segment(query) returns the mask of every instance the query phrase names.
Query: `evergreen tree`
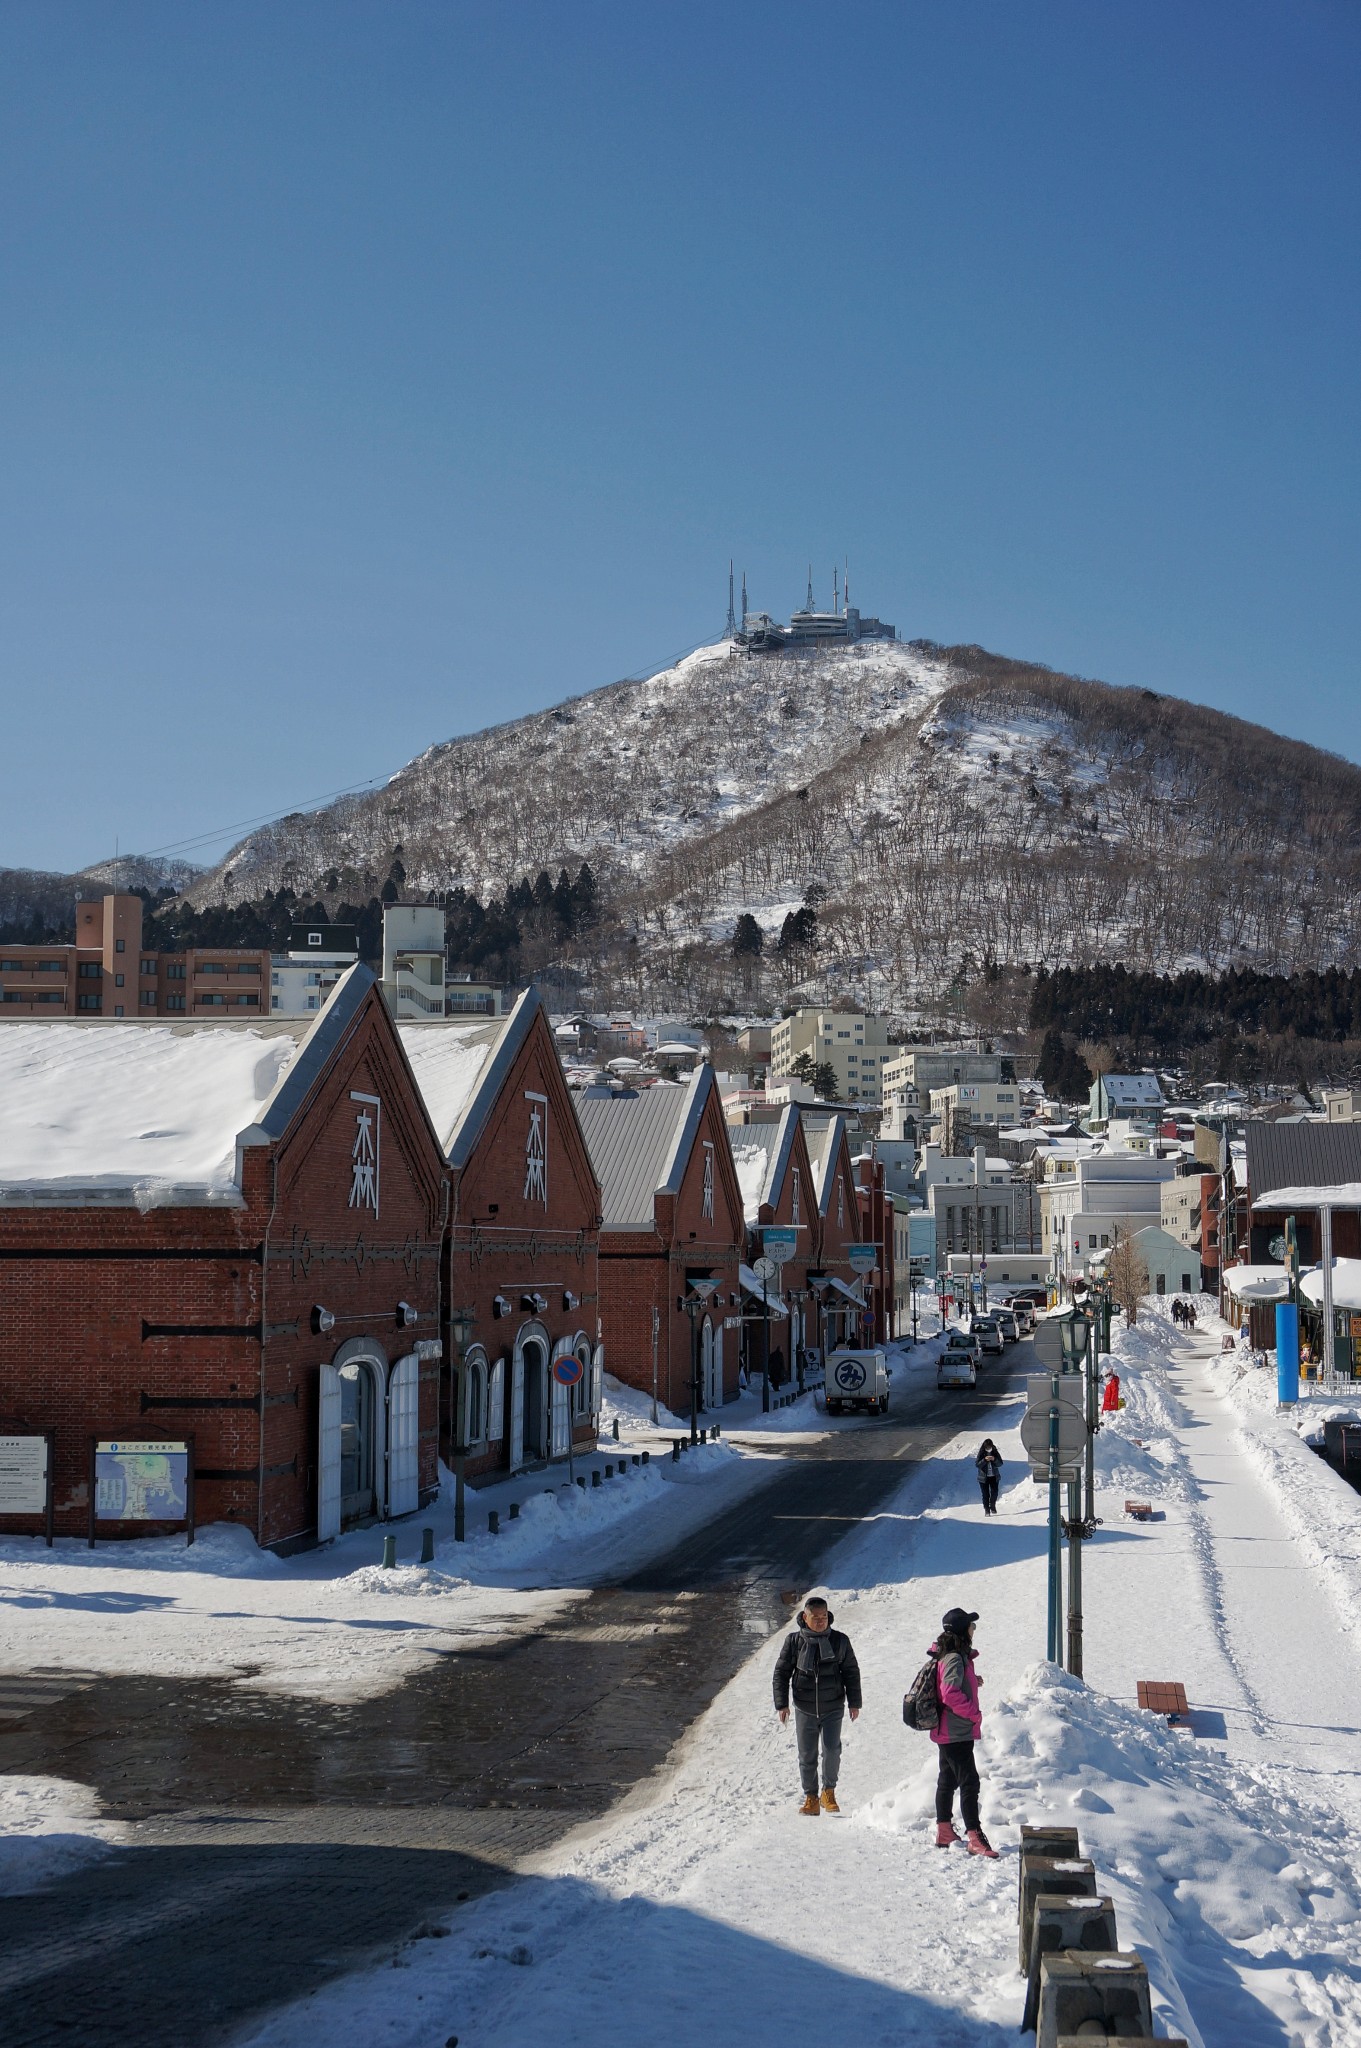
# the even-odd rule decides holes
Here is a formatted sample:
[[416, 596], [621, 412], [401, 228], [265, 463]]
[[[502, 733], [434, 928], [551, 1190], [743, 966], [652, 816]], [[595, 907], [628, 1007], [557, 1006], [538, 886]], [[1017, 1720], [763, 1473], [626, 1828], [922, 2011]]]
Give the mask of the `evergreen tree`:
[[761, 926], [751, 913], [743, 913], [737, 921], [732, 940], [731, 949], [734, 957], [757, 959], [763, 952], [764, 936]]

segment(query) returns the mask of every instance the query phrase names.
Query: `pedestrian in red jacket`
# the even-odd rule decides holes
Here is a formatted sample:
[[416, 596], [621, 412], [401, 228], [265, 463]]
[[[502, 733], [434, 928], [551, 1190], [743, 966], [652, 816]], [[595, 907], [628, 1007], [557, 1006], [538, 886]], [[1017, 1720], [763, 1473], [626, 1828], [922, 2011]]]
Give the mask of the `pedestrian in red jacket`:
[[973, 1749], [981, 1735], [980, 1680], [975, 1668], [977, 1654], [972, 1645], [978, 1614], [955, 1607], [945, 1613], [940, 1633], [928, 1654], [937, 1661], [937, 1684], [941, 1714], [931, 1739], [937, 1744], [939, 1765], [936, 1792], [936, 1847], [945, 1849], [961, 1840], [953, 1824], [954, 1797], [957, 1789], [969, 1853], [989, 1858], [997, 1857], [981, 1827], [979, 1808], [980, 1781]]

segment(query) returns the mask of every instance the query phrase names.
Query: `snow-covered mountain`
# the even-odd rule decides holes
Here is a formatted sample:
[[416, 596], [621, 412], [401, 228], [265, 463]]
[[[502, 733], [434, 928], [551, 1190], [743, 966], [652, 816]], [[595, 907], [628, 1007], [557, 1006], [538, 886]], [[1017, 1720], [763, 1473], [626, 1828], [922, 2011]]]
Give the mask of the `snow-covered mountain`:
[[832, 647], [805, 654], [747, 654], [726, 644], [704, 648], [646, 681], [616, 683], [537, 715], [431, 747], [378, 792], [287, 818], [252, 835], [188, 891], [196, 902], [238, 901], [284, 885], [335, 902], [368, 900], [399, 855], [409, 890], [474, 889], [484, 897], [527, 875], [591, 860], [614, 925], [652, 966], [656, 993], [681, 999], [700, 955], [722, 960], [737, 916], [750, 910], [771, 936], [812, 888], [821, 926], [817, 958], [790, 964], [790, 983], [901, 1007], [975, 976], [984, 965], [1114, 959], [1153, 969], [1244, 962], [1285, 969], [1356, 962], [1361, 876], [1361, 769], [1245, 722], [1142, 689], [1116, 689], [968, 648], [919, 642]]
[[325, 887], [353, 900], [381, 883], [399, 846], [409, 888], [442, 890], [460, 884], [485, 896], [526, 875], [589, 859], [607, 888], [646, 877], [657, 858], [705, 836], [831, 767], [862, 740], [926, 712], [952, 680], [948, 665], [931, 651], [896, 643], [872, 643], [804, 656], [750, 656], [724, 643], [703, 648], [645, 681], [616, 683], [526, 718], [432, 746], [379, 791], [285, 818], [249, 836], [189, 891], [195, 901], [238, 900], [287, 885], [304, 894]]

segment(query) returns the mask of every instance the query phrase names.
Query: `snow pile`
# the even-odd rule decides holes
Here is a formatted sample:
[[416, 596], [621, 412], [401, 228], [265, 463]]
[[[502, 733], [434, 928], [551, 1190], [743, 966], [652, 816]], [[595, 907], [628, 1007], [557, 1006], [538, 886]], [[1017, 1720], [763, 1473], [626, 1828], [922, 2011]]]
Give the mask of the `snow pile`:
[[502, 1024], [399, 1023], [398, 1032], [440, 1143], [447, 1149], [493, 1052]]
[[58, 1778], [14, 1775], [0, 1777], [0, 1896], [11, 1896], [39, 1888], [106, 1854], [123, 1836], [121, 1825], [97, 1818], [98, 1800], [85, 1786]]
[[13, 1194], [36, 1188], [95, 1188], [125, 1192], [143, 1206], [154, 1206], [188, 1187], [211, 1199], [230, 1200], [235, 1191], [236, 1138], [256, 1120], [298, 1052], [292, 1034], [244, 1029], [162, 1026], [139, 1023], [87, 1025], [53, 1022], [8, 1025], [0, 1037], [0, 1186]]

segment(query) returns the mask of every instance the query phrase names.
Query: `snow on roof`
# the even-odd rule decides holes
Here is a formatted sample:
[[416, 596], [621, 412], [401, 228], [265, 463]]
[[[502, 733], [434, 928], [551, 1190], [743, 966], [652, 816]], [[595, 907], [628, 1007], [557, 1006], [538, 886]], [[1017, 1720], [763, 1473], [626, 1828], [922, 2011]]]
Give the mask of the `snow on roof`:
[[[1332, 1260], [1331, 1293], [1334, 1308], [1352, 1311], [1361, 1310], [1361, 1260], [1339, 1257]], [[1321, 1305], [1323, 1297], [1323, 1273], [1320, 1267], [1305, 1272], [1301, 1278], [1301, 1290], [1312, 1304]]]
[[732, 1154], [742, 1196], [745, 1221], [753, 1225], [757, 1222], [761, 1203], [768, 1198], [766, 1192], [777, 1153], [781, 1132], [780, 1126], [772, 1124], [729, 1128]]
[[236, 1139], [258, 1120], [315, 1020], [308, 1018], [240, 1026], [230, 1024], [48, 1021], [7, 1024], [0, 1028], [0, 1190], [11, 1199], [58, 1194], [130, 1199], [143, 1209], [192, 1198], [229, 1202], [236, 1198]]
[[510, 1016], [468, 1024], [445, 1021], [399, 1023], [398, 1032], [437, 1135], [446, 1152], [508, 1022]]

